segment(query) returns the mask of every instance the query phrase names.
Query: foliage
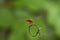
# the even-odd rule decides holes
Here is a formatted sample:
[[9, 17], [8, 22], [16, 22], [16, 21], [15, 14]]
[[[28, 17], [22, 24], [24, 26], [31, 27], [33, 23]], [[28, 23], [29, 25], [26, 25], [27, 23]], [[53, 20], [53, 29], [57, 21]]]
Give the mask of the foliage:
[[[58, 38], [60, 38], [60, 1], [59, 0], [56, 0], [56, 1], [55, 0], [11, 0], [6, 2], [7, 4], [4, 3], [5, 2], [4, 0], [3, 1], [1, 0], [2, 1], [2, 3], [0, 2], [0, 4], [2, 4], [0, 8], [0, 27], [2, 27], [2, 28], [9, 28], [9, 25], [12, 31], [9, 37], [8, 37], [8, 40], [40, 40], [40, 37], [42, 37], [42, 39], [41, 40], [60, 40]], [[40, 30], [41, 31], [41, 35], [38, 35], [37, 36], [33, 38], [33, 37], [32, 37], [29, 35], [29, 32], [28, 32], [28, 26], [30, 25], [25, 21], [25, 19], [29, 19], [29, 18], [32, 18], [34, 20], [34, 23], [40, 26], [41, 30]], [[33, 32], [35, 32], [35, 30], [36, 28], [34, 29], [34, 28], [32, 29]], [[44, 12], [44, 13], [42, 13], [43, 12], [43, 10], [46, 11], [46, 13]], [[43, 14], [41, 15], [41, 13]], [[42, 10], [42, 12], [41, 11]], [[13, 5], [12, 5], [13, 4]], [[43, 9], [43, 10], [42, 9]], [[37, 16], [37, 17], [36, 16]], [[34, 31], [33, 30], [34, 30]], [[2, 38], [3, 38], [3, 37]], [[56, 37], [56, 38], [55, 38]]]

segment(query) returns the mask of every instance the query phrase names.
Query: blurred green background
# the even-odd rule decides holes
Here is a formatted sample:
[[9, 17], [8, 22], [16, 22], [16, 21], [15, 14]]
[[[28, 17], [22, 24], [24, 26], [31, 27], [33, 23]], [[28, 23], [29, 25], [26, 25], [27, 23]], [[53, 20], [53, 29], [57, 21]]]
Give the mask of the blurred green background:
[[[60, 0], [0, 0], [0, 40], [60, 40]], [[40, 33], [42, 34], [35, 36], [37, 37], [32, 37], [29, 33], [28, 26], [31, 25], [24, 20], [27, 19], [33, 19], [34, 23], [38, 25], [39, 25], [40, 29]], [[32, 27], [31, 30], [31, 31], [33, 35], [36, 31], [36, 28]]]

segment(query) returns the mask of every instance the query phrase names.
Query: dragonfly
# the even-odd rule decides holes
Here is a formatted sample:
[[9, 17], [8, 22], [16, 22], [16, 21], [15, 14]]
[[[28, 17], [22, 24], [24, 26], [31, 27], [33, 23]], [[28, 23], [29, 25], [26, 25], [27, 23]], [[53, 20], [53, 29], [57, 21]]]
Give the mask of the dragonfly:
[[[39, 25], [35, 24], [33, 20], [34, 19], [29, 19], [25, 20], [29, 23], [28, 29], [29, 27], [29, 32], [32, 37], [36, 37], [39, 33], [40, 36], [40, 29]], [[36, 32], [34, 36], [30, 30], [31, 30], [31, 27], [36, 27], [37, 28], [37, 32]]]

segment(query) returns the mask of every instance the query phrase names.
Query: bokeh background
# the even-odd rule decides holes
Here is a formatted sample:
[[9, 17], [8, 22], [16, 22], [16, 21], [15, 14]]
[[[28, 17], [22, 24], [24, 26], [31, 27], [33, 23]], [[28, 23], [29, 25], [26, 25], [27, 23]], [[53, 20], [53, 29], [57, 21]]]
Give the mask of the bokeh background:
[[[0, 40], [60, 40], [60, 0], [0, 0]], [[34, 23], [38, 25], [39, 25], [40, 29], [40, 35], [35, 36], [37, 37], [32, 37], [29, 33], [29, 32], [28, 28], [29, 30], [28, 26], [30, 25], [28, 22], [27, 23], [25, 19], [33, 19]], [[31, 31], [34, 36], [35, 32], [36, 34], [37, 28], [33, 27], [32, 26]]]

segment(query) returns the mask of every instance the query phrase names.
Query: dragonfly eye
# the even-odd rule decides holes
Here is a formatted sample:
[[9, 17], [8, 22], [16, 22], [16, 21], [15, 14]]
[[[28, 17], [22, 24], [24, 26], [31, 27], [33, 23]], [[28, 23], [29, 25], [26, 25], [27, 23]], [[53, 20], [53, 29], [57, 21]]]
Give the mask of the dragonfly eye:
[[33, 23], [33, 20], [31, 19], [29, 19], [25, 21], [28, 21], [26, 22]]

